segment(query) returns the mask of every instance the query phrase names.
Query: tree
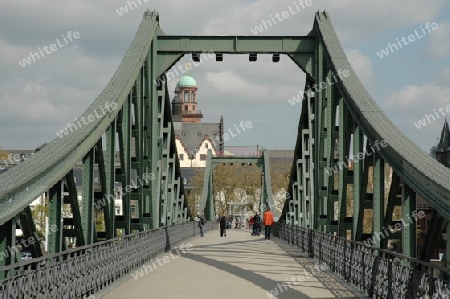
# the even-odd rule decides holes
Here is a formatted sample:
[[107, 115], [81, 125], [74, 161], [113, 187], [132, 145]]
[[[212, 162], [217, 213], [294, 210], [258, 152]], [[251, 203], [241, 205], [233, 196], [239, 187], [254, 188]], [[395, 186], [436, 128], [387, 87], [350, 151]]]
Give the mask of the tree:
[[430, 149], [430, 156], [434, 158], [435, 159], [436, 159], [436, 155], [437, 149], [439, 147], [435, 146], [432, 146]]
[[214, 169], [213, 178], [213, 191], [216, 201], [217, 213], [221, 214], [227, 210], [227, 207], [230, 202], [247, 202], [247, 210], [253, 210], [256, 206], [259, 199], [261, 180], [261, 170], [254, 164], [250, 165], [246, 164], [234, 163], [232, 164], [219, 165]]
[[40, 203], [31, 208], [32, 217], [34, 221], [36, 229], [36, 231], [40, 238], [43, 239], [45, 235], [45, 230], [46, 218], [48, 215], [48, 210], [45, 204]]
[[285, 201], [288, 200], [289, 193], [287, 193], [287, 188], [289, 183], [292, 164], [292, 159], [280, 159], [274, 158], [270, 160], [270, 169], [271, 181], [273, 196], [275, 207], [279, 214], [281, 214]]

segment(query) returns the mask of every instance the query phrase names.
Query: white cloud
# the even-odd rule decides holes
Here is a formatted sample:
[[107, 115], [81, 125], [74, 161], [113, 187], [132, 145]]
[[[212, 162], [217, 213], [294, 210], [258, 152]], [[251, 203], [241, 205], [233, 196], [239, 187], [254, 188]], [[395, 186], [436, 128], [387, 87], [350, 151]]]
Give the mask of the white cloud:
[[443, 21], [438, 24], [439, 28], [437, 30], [430, 32], [429, 48], [431, 53], [435, 56], [439, 58], [450, 58], [450, 21]]
[[[444, 118], [450, 115], [444, 111], [443, 114], [438, 110], [441, 108], [445, 109], [446, 106], [450, 104], [450, 87], [445, 86], [441, 86], [435, 83], [428, 83], [421, 85], [412, 85], [406, 86], [393, 93], [387, 97], [384, 110], [393, 122], [410, 138], [427, 152], [431, 144], [435, 144], [435, 138], [439, 136], [443, 123]], [[416, 125], [421, 120], [425, 120], [427, 124], [418, 129]], [[434, 115], [434, 120], [430, 117], [427, 118], [427, 115]]]
[[347, 57], [353, 68], [356, 73], [361, 81], [366, 87], [372, 85], [375, 79], [375, 75], [373, 72], [371, 59], [361, 53], [361, 51], [357, 49], [349, 49], [345, 50]]

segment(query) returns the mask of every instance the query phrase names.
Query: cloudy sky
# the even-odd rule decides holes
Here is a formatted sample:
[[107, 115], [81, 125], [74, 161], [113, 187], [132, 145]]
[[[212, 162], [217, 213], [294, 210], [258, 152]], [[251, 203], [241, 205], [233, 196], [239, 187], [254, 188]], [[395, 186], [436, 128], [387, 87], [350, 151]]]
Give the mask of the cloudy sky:
[[[133, 38], [145, 10], [157, 10], [160, 15], [160, 25], [165, 34], [200, 35], [253, 35], [254, 28], [274, 15], [295, 7], [297, 2], [282, 0], [175, 1], [169, 0], [136, 1], [139, 6], [121, 16], [116, 12], [128, 2], [121, 0], [84, 0], [57, 2], [48, 0], [9, 2], [0, 12], [0, 104], [2, 114], [0, 118], [0, 149], [32, 149], [57, 137], [56, 133], [81, 114], [103, 89], [112, 76]], [[437, 110], [450, 104], [450, 2], [446, 0], [382, 0], [378, 1], [358, 0], [312, 0], [312, 5], [299, 11], [264, 31], [258, 35], [305, 35], [311, 30], [315, 11], [322, 10], [329, 12], [338, 35], [350, 61], [369, 92], [393, 122], [427, 153], [440, 134], [444, 118], [429, 122], [419, 130], [414, 123]], [[305, 76], [286, 56], [278, 63], [272, 63], [270, 56], [259, 56], [257, 62], [248, 63], [248, 56], [226, 55], [222, 63], [210, 59], [188, 72], [197, 80], [199, 109], [204, 113], [203, 122], [217, 122], [222, 114], [227, 128], [233, 128], [242, 121], [252, 121], [253, 128], [228, 141], [228, 145], [259, 145], [274, 149], [294, 149], [301, 104], [293, 106], [287, 102], [303, 88]], [[419, 30], [428, 22], [436, 22], [439, 28], [382, 59], [376, 54], [388, 45]], [[24, 67], [18, 63], [33, 53], [56, 42], [57, 38], [65, 45]], [[64, 44], [62, 37], [70, 31], [79, 31], [79, 38]], [[169, 84], [171, 93], [177, 81], [173, 80]], [[191, 57], [185, 57], [180, 63], [188, 62]]]

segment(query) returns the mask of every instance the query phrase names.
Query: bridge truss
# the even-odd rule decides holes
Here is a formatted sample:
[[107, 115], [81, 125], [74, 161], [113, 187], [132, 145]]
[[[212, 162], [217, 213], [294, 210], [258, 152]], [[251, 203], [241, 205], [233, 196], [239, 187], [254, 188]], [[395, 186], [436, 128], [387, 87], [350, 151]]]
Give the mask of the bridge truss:
[[[192, 219], [185, 195], [176, 149], [165, 73], [186, 54], [192, 54], [195, 61], [205, 51], [216, 54], [216, 61], [221, 61], [223, 54], [249, 54], [250, 61], [260, 54], [271, 54], [275, 63], [284, 54], [306, 73], [306, 79], [293, 166], [289, 185], [290, 199], [286, 201], [281, 219], [289, 224], [344, 236], [350, 233], [353, 240], [363, 239], [362, 224], [365, 210], [373, 211], [372, 236], [392, 223], [392, 212], [395, 206], [402, 206], [403, 218], [409, 218], [416, 208], [416, 195], [421, 195], [446, 220], [450, 218], [450, 171], [421, 150], [392, 124], [366, 91], [349, 63], [336, 35], [328, 14], [324, 12], [317, 12], [313, 28], [307, 36], [168, 36], [160, 29], [158, 13], [147, 11], [128, 50], [113, 77], [99, 96], [80, 117], [89, 119], [96, 111], [110, 107], [102, 118], [97, 118], [67, 136], [55, 139], [26, 161], [0, 175], [0, 252], [11, 252], [9, 256], [0, 260], [0, 279], [7, 279], [10, 288], [21, 287], [21, 283], [10, 282], [24, 280], [27, 275], [23, 261], [17, 269], [12, 265], [19, 260], [17, 254], [10, 249], [16, 245], [15, 229], [19, 226], [30, 244], [32, 255], [36, 258], [42, 255], [29, 205], [37, 198], [48, 191], [49, 197], [49, 226], [55, 229], [48, 237], [48, 251], [52, 257], [45, 267], [51, 267], [60, 262], [55, 255], [73, 258], [65, 253], [68, 237], [76, 238], [77, 247], [84, 248], [76, 254], [88, 254], [99, 240], [115, 240], [120, 230], [126, 235], [187, 222]], [[401, 230], [402, 252], [407, 255], [415, 256], [415, 222]], [[201, 204], [212, 219], [211, 182], [209, 175], [205, 180]], [[117, 216], [111, 196], [118, 182], [124, 191], [122, 198], [123, 213]], [[81, 160], [83, 179], [81, 195], [77, 192], [73, 170]], [[271, 206], [270, 178], [265, 176], [263, 203]], [[95, 224], [96, 216], [99, 211], [104, 215], [105, 231], [97, 231]], [[95, 190], [93, 173], [96, 164], [99, 172], [100, 190]], [[385, 184], [386, 162], [393, 169], [389, 184]], [[42, 285], [39, 290], [49, 298], [58, 296]], [[351, 153], [357, 157], [352, 167], [343, 164]], [[65, 204], [70, 206], [71, 217], [63, 217], [62, 208]], [[350, 186], [353, 190], [353, 205], [349, 214], [349, 191]], [[32, 260], [28, 269], [45, 271]], [[211, 173], [213, 160], [209, 153], [207, 173]], [[103, 277], [97, 281], [99, 285], [109, 284], [111, 280]], [[136, 203], [136, 216], [132, 216], [130, 209], [132, 202]], [[379, 239], [375, 246], [385, 247], [387, 240]], [[90, 259], [92, 269], [104, 265]], [[88, 291], [76, 291], [76, 297], [93, 291], [95, 286]], [[116, 152], [119, 152], [120, 168], [115, 165]], [[431, 237], [427, 242], [427, 253], [434, 241]], [[309, 87], [315, 84], [321, 87], [311, 92]], [[435, 228], [444, 225], [445, 221], [436, 221]], [[333, 168], [338, 169], [336, 174], [328, 175]], [[359, 156], [366, 151], [373, 154]], [[334, 154], [337, 145], [339, 155]], [[6, 290], [3, 283], [0, 290]]]
[[219, 156], [213, 157], [211, 150], [208, 150], [206, 166], [205, 169], [203, 186], [201, 198], [199, 204], [199, 211], [205, 211], [205, 216], [210, 220], [215, 219], [216, 212], [215, 205], [216, 197], [214, 193], [213, 171], [216, 166], [222, 164], [235, 163], [244, 165], [248, 163], [252, 163], [262, 169], [261, 184], [261, 193], [258, 206], [259, 206], [261, 211], [264, 211], [267, 207], [271, 208], [275, 206], [271, 186], [269, 155], [267, 150], [264, 150], [261, 157], [257, 157]]

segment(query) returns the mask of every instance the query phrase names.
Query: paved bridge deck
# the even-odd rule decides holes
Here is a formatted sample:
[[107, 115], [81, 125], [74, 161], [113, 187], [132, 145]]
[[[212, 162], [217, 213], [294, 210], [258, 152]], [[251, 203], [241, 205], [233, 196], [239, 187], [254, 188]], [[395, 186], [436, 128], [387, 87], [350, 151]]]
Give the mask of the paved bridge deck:
[[126, 278], [119, 281], [113, 286], [96, 295], [96, 298], [114, 299], [119, 298], [144, 298], [191, 299], [283, 298], [287, 299], [296, 298], [364, 298], [361, 293], [335, 278], [326, 270], [321, 269], [321, 265], [305, 257], [275, 238], [266, 241], [263, 235], [256, 237], [251, 236], [249, 230], [233, 230], [227, 230], [227, 237], [220, 237], [218, 230], [207, 232], [204, 237], [196, 237], [188, 239], [184, 243], [184, 251], [178, 243], [177, 249], [159, 256], [160, 260], [155, 259], [144, 267], [140, 267]]

